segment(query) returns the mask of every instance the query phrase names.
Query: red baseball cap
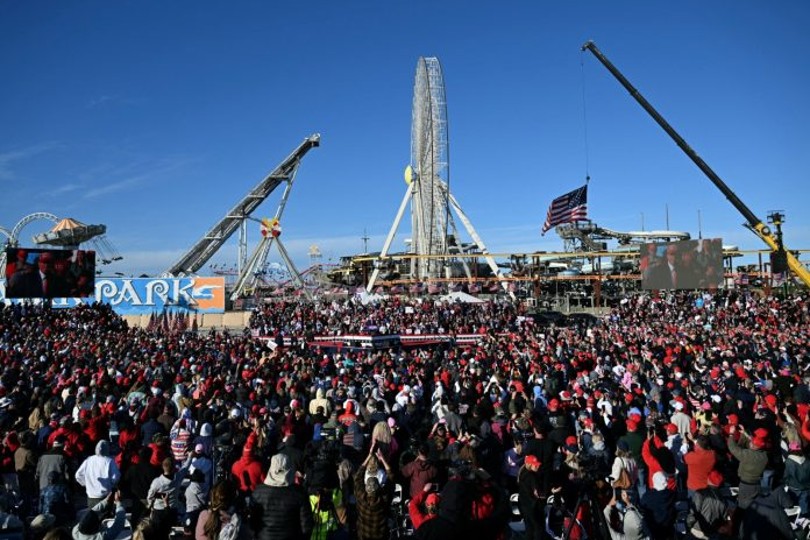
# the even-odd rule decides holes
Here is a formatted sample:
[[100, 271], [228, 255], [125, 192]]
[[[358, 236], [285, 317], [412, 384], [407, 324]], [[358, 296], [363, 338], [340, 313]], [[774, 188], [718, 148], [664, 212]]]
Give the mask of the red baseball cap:
[[532, 454], [528, 454], [530, 455], [527, 455], [524, 462], [526, 465], [539, 467], [541, 464], [540, 460], [534, 455]]

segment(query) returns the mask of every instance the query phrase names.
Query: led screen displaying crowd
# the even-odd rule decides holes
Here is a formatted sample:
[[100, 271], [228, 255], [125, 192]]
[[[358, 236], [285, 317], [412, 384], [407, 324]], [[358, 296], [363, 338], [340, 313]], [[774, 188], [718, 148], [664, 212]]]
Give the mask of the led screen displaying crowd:
[[60, 298], [87, 297], [94, 294], [95, 268], [95, 252], [83, 250], [68, 250], [50, 249], [8, 248], [6, 252], [7, 257], [6, 274], [6, 297], [11, 299], [26, 298]]
[[640, 268], [642, 276], [642, 286], [643, 290], [666, 289], [708, 289], [720, 287], [723, 280], [722, 251], [722, 239], [702, 239], [668, 243], [655, 243], [643, 244], [640, 249]]

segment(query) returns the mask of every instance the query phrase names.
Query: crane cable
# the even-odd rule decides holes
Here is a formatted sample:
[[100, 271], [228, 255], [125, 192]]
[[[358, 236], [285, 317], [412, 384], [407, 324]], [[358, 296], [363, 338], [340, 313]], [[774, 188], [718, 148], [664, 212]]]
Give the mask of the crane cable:
[[585, 80], [584, 61], [584, 51], [581, 51], [580, 65], [581, 67], [581, 78], [582, 100], [583, 122], [584, 149], [585, 159], [585, 177], [586, 185], [590, 183], [589, 164], [589, 156], [587, 111], [586, 104]]

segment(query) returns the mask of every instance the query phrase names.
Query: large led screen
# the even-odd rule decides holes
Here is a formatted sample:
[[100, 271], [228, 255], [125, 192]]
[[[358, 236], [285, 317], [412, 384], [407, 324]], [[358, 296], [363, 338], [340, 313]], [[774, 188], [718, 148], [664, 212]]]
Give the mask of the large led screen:
[[709, 289], [719, 287], [723, 281], [722, 239], [701, 239], [667, 243], [656, 243], [642, 244], [640, 248], [640, 267], [642, 278], [642, 290], [670, 289]]
[[6, 298], [12, 299], [33, 298], [81, 298], [94, 295], [95, 271], [95, 252], [82, 250], [41, 249], [15, 247], [6, 249], [7, 262], [6, 269]]

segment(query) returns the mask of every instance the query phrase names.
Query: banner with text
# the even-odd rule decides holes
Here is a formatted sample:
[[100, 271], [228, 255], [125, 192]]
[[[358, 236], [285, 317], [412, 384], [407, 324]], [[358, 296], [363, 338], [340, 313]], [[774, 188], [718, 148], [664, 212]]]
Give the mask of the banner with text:
[[[199, 313], [225, 313], [225, 277], [185, 277], [176, 278], [95, 278], [95, 295], [87, 298], [55, 298], [51, 300], [53, 308], [68, 308], [84, 303], [100, 302], [110, 304], [115, 312], [122, 315], [135, 314], [149, 314], [166, 310], [184, 310]], [[0, 301], [9, 303], [13, 301], [5, 297], [4, 284], [0, 284]]]

